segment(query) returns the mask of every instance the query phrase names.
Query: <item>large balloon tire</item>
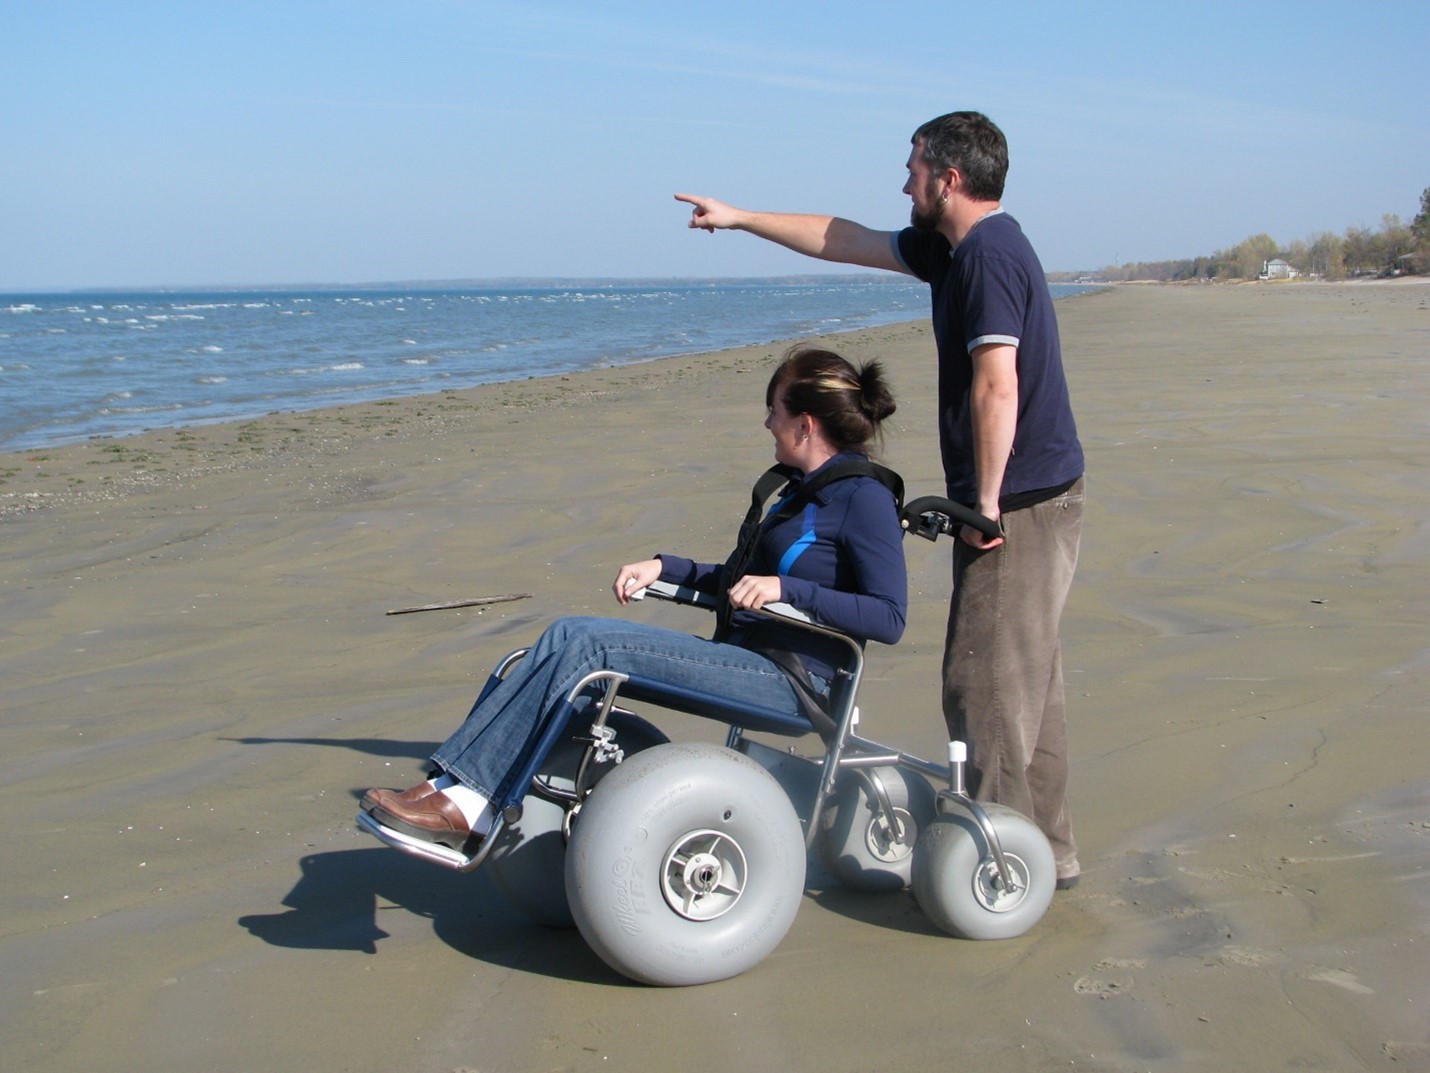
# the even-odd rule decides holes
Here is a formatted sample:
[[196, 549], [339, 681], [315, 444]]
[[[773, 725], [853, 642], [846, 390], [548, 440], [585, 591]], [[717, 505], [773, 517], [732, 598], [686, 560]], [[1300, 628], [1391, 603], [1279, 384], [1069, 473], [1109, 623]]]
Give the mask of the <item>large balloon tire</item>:
[[983, 805], [1019, 888], [1007, 894], [996, 883], [996, 861], [981, 828], [965, 807], [955, 805], [942, 812], [922, 834], [914, 849], [912, 880], [914, 894], [923, 911], [940, 930], [957, 937], [978, 940], [1008, 939], [1024, 934], [1041, 920], [1052, 900], [1056, 883], [1055, 861], [1051, 847], [1039, 827], [1016, 810], [995, 804]]
[[[822, 817], [819, 845], [822, 860], [843, 886], [853, 890], [872, 892], [900, 890], [911, 884], [914, 848], [920, 833], [932, 823], [937, 813], [935, 792], [925, 779], [914, 773], [892, 766], [867, 769], [851, 769], [843, 771]], [[900, 838], [889, 817], [885, 816], [876, 794], [872, 790], [870, 779], [879, 780], [895, 813], [893, 819], [904, 829]]]
[[[501, 830], [482, 869], [505, 900], [531, 921], [552, 928], [570, 928], [576, 926], [566, 895], [564, 875], [567, 846], [563, 828], [565, 807], [529, 791], [523, 802], [522, 818]], [[538, 777], [565, 791], [573, 790], [578, 767], [587, 743], [575, 739], [588, 734], [592, 718], [576, 718], [539, 768]], [[628, 757], [669, 740], [652, 724], [632, 714], [616, 711], [608, 717], [607, 725], [616, 731], [615, 743]], [[594, 786], [618, 766], [609, 762], [593, 766], [589, 778]]]
[[590, 797], [573, 831], [566, 862], [566, 889], [576, 924], [589, 945], [611, 968], [634, 980], [660, 986], [694, 985], [732, 977], [754, 967], [778, 945], [791, 926], [803, 896], [806, 856], [801, 824], [786, 794], [770, 774], [749, 758], [709, 743], [691, 742], [656, 746], [623, 763]]

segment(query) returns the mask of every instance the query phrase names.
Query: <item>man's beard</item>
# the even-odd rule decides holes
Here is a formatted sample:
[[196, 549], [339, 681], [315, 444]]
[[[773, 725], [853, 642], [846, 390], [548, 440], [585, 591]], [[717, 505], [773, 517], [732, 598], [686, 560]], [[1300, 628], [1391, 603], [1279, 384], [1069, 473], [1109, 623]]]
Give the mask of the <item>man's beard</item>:
[[[928, 212], [920, 212], [916, 204], [911, 207], [910, 218], [911, 225], [916, 229], [925, 232], [932, 232], [936, 230], [942, 218], [947, 198], [946, 194], [944, 198], [933, 203], [933, 207]], [[934, 184], [930, 183], [925, 192], [927, 197], [932, 197]]]

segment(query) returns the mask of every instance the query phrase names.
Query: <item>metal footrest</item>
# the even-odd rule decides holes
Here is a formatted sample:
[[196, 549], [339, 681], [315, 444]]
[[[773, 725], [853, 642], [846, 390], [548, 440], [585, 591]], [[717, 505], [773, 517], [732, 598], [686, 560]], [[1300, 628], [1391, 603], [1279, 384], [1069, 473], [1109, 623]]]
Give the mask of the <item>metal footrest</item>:
[[374, 836], [390, 847], [459, 871], [470, 871], [480, 861], [480, 857], [472, 857], [452, 848], [412, 837], [384, 825], [365, 811], [357, 813], [356, 822], [359, 829]]

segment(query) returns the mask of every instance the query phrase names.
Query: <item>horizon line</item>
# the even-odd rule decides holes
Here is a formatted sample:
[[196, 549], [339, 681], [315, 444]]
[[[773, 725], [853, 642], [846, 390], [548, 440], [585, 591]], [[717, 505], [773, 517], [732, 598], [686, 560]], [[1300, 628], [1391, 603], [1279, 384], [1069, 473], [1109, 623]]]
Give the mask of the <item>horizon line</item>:
[[323, 291], [400, 290], [433, 290], [480, 287], [594, 287], [635, 286], [653, 284], [715, 285], [742, 282], [807, 282], [856, 281], [920, 282], [912, 277], [896, 273], [869, 270], [861, 272], [801, 273], [740, 276], [519, 276], [389, 280], [346, 283], [332, 282], [230, 283], [125, 285], [90, 285], [70, 287], [0, 288], [0, 295], [53, 295]]

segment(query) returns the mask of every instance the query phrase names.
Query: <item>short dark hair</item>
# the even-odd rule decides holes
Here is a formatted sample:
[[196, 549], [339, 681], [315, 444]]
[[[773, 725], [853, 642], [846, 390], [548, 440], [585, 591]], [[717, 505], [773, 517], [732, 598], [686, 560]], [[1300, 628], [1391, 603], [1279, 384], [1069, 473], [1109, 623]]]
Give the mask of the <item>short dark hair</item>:
[[1001, 199], [1008, 169], [1007, 141], [1001, 130], [982, 113], [968, 111], [950, 113], [930, 120], [921, 125], [911, 138], [914, 145], [920, 146], [922, 159], [935, 174], [955, 167], [964, 177], [967, 194], [975, 200], [994, 201]]
[[797, 346], [788, 351], [770, 379], [766, 395], [766, 405], [772, 408], [777, 392], [790, 414], [808, 414], [818, 419], [825, 434], [838, 450], [869, 453], [871, 446], [881, 440], [881, 423], [895, 412], [896, 404], [879, 361], [870, 361], [856, 369], [849, 361], [834, 352], [810, 346]]

